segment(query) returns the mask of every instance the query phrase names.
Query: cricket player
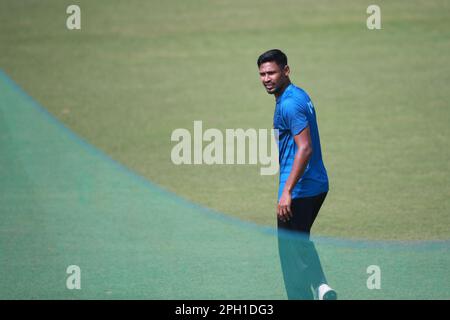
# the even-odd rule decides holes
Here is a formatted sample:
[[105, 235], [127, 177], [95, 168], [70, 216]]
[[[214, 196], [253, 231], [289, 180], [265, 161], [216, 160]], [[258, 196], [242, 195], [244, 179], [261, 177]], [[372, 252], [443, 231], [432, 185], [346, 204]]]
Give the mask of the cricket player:
[[280, 167], [277, 214], [278, 242], [280, 258], [286, 290], [289, 299], [306, 299], [333, 300], [337, 299], [337, 294], [327, 283], [314, 243], [309, 238], [311, 228], [325, 199], [329, 187], [327, 173], [322, 158], [319, 134], [314, 106], [309, 96], [305, 91], [291, 83], [289, 76], [290, 71], [285, 53], [277, 49], [272, 49], [260, 55], [257, 61], [261, 81], [268, 93], [274, 95], [276, 102], [273, 121], [274, 129], [278, 130], [279, 163]]

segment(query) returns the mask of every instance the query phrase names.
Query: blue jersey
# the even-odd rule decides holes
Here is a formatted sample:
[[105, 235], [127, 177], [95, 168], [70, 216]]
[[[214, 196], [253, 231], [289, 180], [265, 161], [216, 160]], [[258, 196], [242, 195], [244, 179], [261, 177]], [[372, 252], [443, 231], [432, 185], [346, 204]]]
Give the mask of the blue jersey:
[[295, 155], [298, 149], [293, 137], [298, 134], [308, 126], [309, 126], [312, 144], [312, 154], [304, 172], [295, 186], [292, 191], [292, 198], [307, 197], [317, 195], [328, 190], [329, 186], [327, 173], [322, 158], [319, 134], [314, 107], [309, 97], [305, 91], [291, 83], [277, 100], [273, 119], [274, 129], [278, 129], [278, 143], [279, 153], [280, 175], [278, 199], [280, 199], [284, 186], [290, 174], [292, 167]]

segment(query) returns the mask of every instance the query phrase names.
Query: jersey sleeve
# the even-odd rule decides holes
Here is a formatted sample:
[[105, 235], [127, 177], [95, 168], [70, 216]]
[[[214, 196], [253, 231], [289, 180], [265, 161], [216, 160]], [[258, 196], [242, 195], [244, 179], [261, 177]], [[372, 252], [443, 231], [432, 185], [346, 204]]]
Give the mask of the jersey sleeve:
[[304, 106], [294, 99], [289, 99], [284, 102], [284, 119], [292, 135], [294, 136], [298, 134], [304, 130], [308, 125], [308, 121], [306, 108]]

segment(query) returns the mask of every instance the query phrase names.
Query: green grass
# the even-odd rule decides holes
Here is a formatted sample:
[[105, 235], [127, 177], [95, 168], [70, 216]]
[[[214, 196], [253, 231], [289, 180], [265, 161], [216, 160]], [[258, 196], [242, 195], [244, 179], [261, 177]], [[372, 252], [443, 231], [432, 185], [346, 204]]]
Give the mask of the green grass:
[[0, 66], [33, 97], [76, 133], [112, 157], [152, 181], [185, 198], [222, 212], [261, 224], [274, 225], [277, 176], [261, 177], [257, 166], [174, 166], [170, 160], [170, 133], [177, 128], [192, 128], [193, 120], [203, 120], [204, 128], [272, 128], [273, 97], [266, 95], [259, 82], [255, 63], [256, 57], [266, 49], [277, 47], [284, 49], [289, 57], [293, 81], [310, 93], [317, 110], [325, 164], [329, 173], [331, 190], [313, 231], [318, 234], [348, 238], [385, 239], [448, 239], [450, 219], [450, 120], [448, 83], [450, 79], [450, 4], [446, 1], [378, 1], [382, 14], [382, 30], [370, 31], [365, 28], [366, 10], [371, 1], [202, 1], [77, 1], [82, 11], [82, 31], [68, 31], [65, 27], [65, 9], [73, 1], [1, 1], [0, 6]]
[[[0, 238], [0, 299], [286, 299], [278, 252], [277, 233], [273, 228], [263, 228], [221, 215], [181, 199], [176, 195], [164, 191], [102, 155], [97, 149], [82, 142], [23, 93], [4, 73], [0, 72], [0, 155], [0, 205], [1, 209]], [[329, 282], [338, 290], [340, 299], [445, 299], [449, 297], [449, 283], [441, 280], [448, 278], [450, 260], [448, 242], [351, 241], [333, 238], [313, 237]], [[366, 268], [373, 264], [379, 266], [382, 273], [381, 290], [368, 290]], [[81, 269], [81, 290], [70, 290], [66, 287], [67, 267], [74, 264]], [[302, 246], [300, 239], [294, 240], [290, 234], [289, 247]], [[299, 269], [291, 270], [299, 275]]]

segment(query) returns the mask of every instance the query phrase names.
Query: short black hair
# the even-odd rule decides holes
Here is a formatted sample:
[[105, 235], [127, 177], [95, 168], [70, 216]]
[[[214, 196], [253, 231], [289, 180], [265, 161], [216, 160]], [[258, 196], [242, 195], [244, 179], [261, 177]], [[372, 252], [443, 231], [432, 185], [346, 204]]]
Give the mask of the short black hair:
[[258, 68], [262, 64], [266, 62], [272, 62], [272, 61], [276, 62], [278, 66], [282, 69], [287, 65], [287, 57], [281, 50], [277, 49], [272, 49], [267, 51], [260, 55], [257, 61]]

